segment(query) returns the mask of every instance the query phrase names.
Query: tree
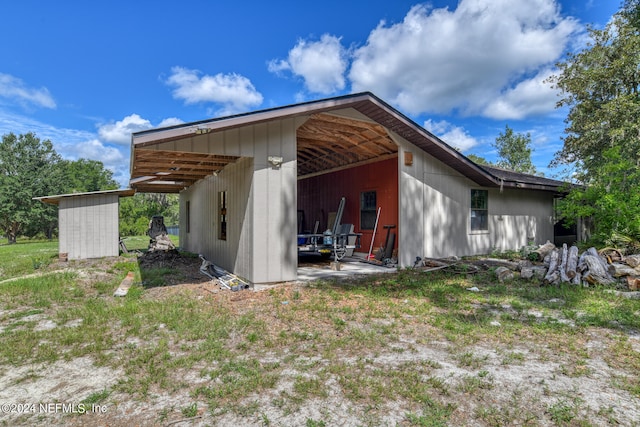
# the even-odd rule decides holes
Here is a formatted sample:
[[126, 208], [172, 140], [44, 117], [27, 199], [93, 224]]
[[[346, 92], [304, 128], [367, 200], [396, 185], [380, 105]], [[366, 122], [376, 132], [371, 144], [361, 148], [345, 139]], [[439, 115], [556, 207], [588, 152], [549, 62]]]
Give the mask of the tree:
[[567, 60], [557, 65], [560, 73], [550, 79], [563, 93], [557, 107], [569, 107], [569, 112], [565, 121], [567, 125], [563, 148], [556, 154], [554, 164], [574, 164], [577, 168], [577, 179], [584, 183], [589, 183], [598, 178], [591, 173], [602, 169], [602, 165], [610, 160], [603, 155], [608, 148], [618, 147], [622, 156], [637, 159], [640, 148], [640, 100], [638, 93], [640, 78], [640, 58], [639, 9], [637, 0], [627, 2], [603, 30], [589, 29], [591, 40], [585, 49], [578, 53], [568, 55]]
[[466, 157], [475, 163], [481, 165], [493, 166], [491, 165], [493, 164], [486, 159], [480, 156], [474, 154], [470, 154]]
[[531, 160], [531, 138], [529, 132], [525, 135], [521, 134], [515, 134], [513, 130], [507, 124], [504, 134], [501, 132], [492, 145], [497, 150], [499, 158], [497, 166], [517, 172], [531, 174], [536, 174], [536, 169]]
[[33, 197], [50, 195], [116, 189], [119, 185], [113, 180], [111, 171], [105, 169], [100, 161], [81, 159], [74, 161], [62, 160], [49, 140], [42, 141], [32, 133], [16, 136], [13, 132], [3, 136], [0, 145], [0, 229], [7, 238], [9, 243], [15, 243], [18, 235], [34, 236], [43, 232], [50, 239], [57, 226], [58, 215], [56, 207], [34, 201]]
[[580, 52], [568, 55], [567, 61], [558, 64], [559, 73], [550, 80], [563, 92], [558, 107], [569, 107], [563, 148], [555, 155], [554, 164], [572, 164], [575, 168], [574, 180], [584, 185], [574, 189], [560, 205], [560, 211], [568, 223], [574, 222], [578, 216], [593, 218], [595, 243], [606, 243], [614, 236], [625, 236], [627, 242], [640, 242], [640, 198], [635, 196], [640, 180], [640, 99], [638, 90], [640, 82], [640, 1], [628, 0], [603, 30], [589, 29], [591, 42]]
[[10, 243], [15, 243], [18, 235], [26, 228], [40, 221], [49, 221], [51, 217], [55, 216], [55, 208], [33, 200], [32, 198], [49, 194], [55, 194], [60, 181], [55, 179], [56, 171], [56, 166], [60, 159], [49, 140], [42, 141], [32, 133], [16, 136], [13, 132], [3, 136], [0, 145], [0, 228], [4, 233]]
[[105, 190], [117, 189], [119, 185], [113, 178], [113, 172], [105, 168], [102, 162], [95, 160], [90, 160], [82, 158], [74, 161], [63, 160], [59, 166], [64, 177], [65, 189], [65, 193], [91, 192]]
[[120, 234], [124, 236], [140, 235], [144, 235], [148, 228], [149, 222], [154, 215], [160, 215], [164, 216], [164, 221], [167, 226], [179, 223], [179, 208], [178, 195], [174, 194], [152, 193], [148, 193], [142, 194], [138, 193], [132, 197], [122, 198], [120, 202]]

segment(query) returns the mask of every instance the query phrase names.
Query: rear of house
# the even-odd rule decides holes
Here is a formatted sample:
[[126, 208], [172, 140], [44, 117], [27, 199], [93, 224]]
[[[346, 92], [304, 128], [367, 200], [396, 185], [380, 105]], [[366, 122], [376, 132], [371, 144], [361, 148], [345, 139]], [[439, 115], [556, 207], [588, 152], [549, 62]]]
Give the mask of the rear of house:
[[[396, 235], [395, 244], [399, 266], [412, 266], [416, 257], [484, 254], [496, 249], [517, 249], [530, 242], [541, 243], [553, 239], [553, 205], [562, 182], [479, 166], [369, 92], [137, 133], [132, 136], [131, 186], [141, 192], [175, 192], [180, 194], [180, 243], [185, 250], [201, 253], [223, 267], [257, 284], [296, 280], [298, 256], [297, 234], [302, 231], [325, 230], [329, 225], [343, 196], [346, 200], [342, 223], [353, 224], [354, 233], [362, 233], [360, 253], [382, 246], [388, 230]], [[378, 208], [380, 212], [378, 231], [373, 231]]]

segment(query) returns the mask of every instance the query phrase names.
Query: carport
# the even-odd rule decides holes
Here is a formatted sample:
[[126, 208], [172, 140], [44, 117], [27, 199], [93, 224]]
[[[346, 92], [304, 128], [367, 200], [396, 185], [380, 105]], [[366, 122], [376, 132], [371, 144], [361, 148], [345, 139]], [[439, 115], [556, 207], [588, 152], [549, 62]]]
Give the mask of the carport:
[[[134, 133], [132, 137], [130, 186], [140, 192], [171, 192], [180, 194], [180, 243], [185, 250], [203, 254], [206, 258], [254, 283], [266, 283], [296, 280], [298, 260], [297, 236], [298, 232], [327, 229], [342, 197], [347, 198], [342, 223], [354, 224], [354, 232], [363, 233], [361, 252], [367, 252], [372, 238], [377, 208], [381, 208], [380, 225], [395, 225], [398, 266], [412, 266], [416, 256], [442, 256], [483, 254], [495, 249], [517, 249], [532, 240], [537, 243], [553, 239], [553, 199], [562, 183], [550, 180], [533, 180], [523, 174], [500, 176], [476, 164], [371, 93], [361, 93]], [[374, 247], [381, 246], [386, 236], [381, 231], [375, 236]]]

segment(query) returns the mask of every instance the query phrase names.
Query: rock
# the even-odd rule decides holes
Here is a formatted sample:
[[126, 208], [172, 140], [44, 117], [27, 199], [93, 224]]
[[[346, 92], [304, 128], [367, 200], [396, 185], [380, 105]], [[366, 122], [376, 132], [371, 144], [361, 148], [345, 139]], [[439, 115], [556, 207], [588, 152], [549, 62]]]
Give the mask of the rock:
[[511, 280], [515, 277], [513, 271], [506, 267], [498, 267], [495, 271], [495, 273], [499, 281], [502, 282]]
[[530, 279], [534, 277], [534, 272], [533, 267], [532, 267], [526, 266], [528, 267], [521, 267], [520, 273], [520, 277], [524, 279]]
[[547, 272], [547, 268], [543, 266], [534, 266], [533, 269], [533, 273], [535, 278], [539, 279], [543, 279], [545, 276]]

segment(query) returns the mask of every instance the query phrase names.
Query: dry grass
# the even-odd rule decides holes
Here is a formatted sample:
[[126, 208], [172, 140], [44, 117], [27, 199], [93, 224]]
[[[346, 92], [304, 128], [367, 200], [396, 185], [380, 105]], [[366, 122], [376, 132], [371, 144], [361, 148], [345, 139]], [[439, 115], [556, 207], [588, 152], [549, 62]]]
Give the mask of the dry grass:
[[[28, 278], [0, 288], [0, 399], [5, 403], [37, 403], [49, 401], [106, 405], [106, 413], [65, 414], [7, 413], [1, 421], [8, 425], [41, 423], [67, 425], [161, 425], [189, 418], [193, 425], [493, 425], [637, 425], [640, 421], [639, 303], [607, 293], [604, 289], [565, 287], [544, 289], [531, 282], [496, 283], [490, 272], [471, 276], [423, 273], [411, 270], [339, 283], [283, 284], [264, 291], [227, 292], [193, 274], [199, 263], [196, 257], [159, 269], [139, 270], [134, 257], [71, 265], [76, 271], [48, 276], [45, 282]], [[130, 269], [144, 285], [135, 286], [126, 298], [112, 298], [112, 292]], [[82, 374], [93, 379], [88, 384], [81, 381]], [[158, 287], [158, 280], [172, 285]], [[78, 372], [61, 367], [77, 366]], [[481, 292], [466, 290], [475, 285]]]

